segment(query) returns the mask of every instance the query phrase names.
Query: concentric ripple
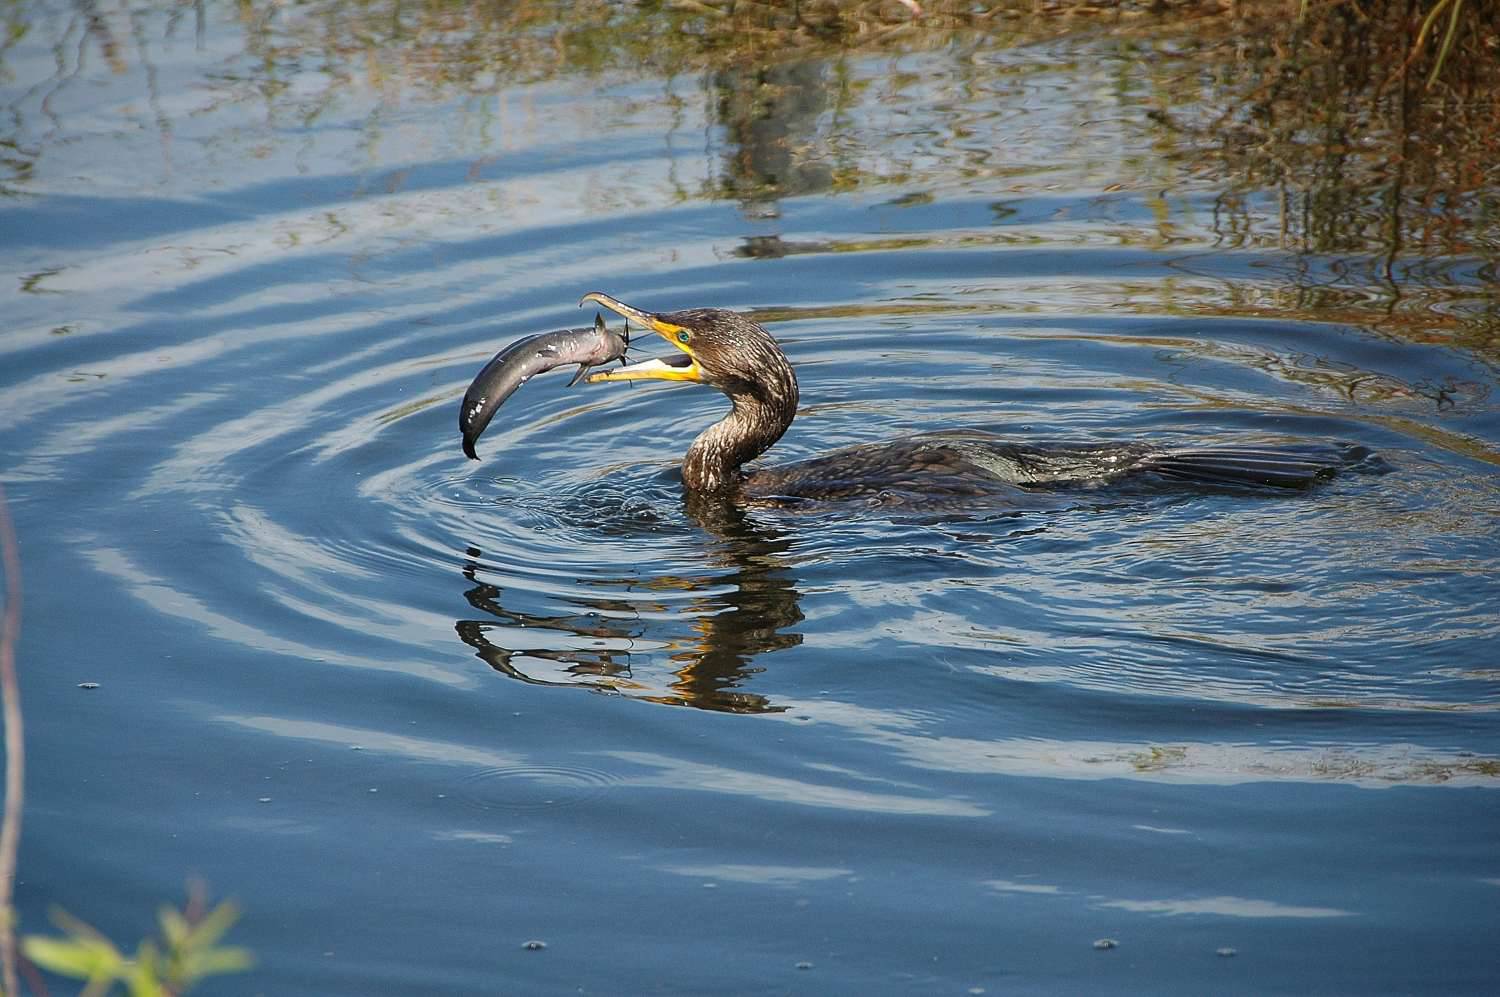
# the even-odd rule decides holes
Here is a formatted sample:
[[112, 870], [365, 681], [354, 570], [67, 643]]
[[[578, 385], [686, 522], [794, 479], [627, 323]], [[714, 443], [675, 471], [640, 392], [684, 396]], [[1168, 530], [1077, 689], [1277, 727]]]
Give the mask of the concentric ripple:
[[[1095, 700], [1275, 711], [1357, 710], [1425, 728], [1434, 716], [1490, 711], [1500, 699], [1488, 659], [1500, 625], [1478, 607], [1494, 592], [1497, 447], [1481, 431], [1493, 414], [1480, 369], [1464, 355], [1299, 315], [1267, 322], [1261, 304], [1237, 314], [1225, 283], [1267, 295], [1292, 272], [1279, 255], [1238, 251], [1167, 257], [1089, 236], [1067, 250], [1014, 248], [1021, 227], [1047, 238], [1045, 214], [1022, 210], [1000, 239], [988, 200], [958, 195], [941, 204], [856, 201], [831, 215], [817, 199], [784, 205], [779, 243], [721, 237], [734, 211], [688, 202], [626, 215], [588, 215], [556, 190], [543, 249], [465, 219], [477, 192], [451, 179], [420, 198], [443, 206], [421, 253], [401, 247], [338, 279], [339, 252], [301, 250], [297, 267], [258, 256], [129, 286], [107, 281], [100, 301], [117, 303], [117, 326], [62, 338], [19, 337], [8, 392], [19, 481], [71, 483], [53, 524], [93, 567], [157, 612], [213, 633], [242, 652], [384, 671], [460, 688], [505, 677], [535, 687], [576, 687], [729, 712], [781, 712], [821, 682], [861, 684], [884, 709], [918, 695], [940, 670], [1006, 696], [1046, 695], [1016, 722], [1040, 732]], [[469, 380], [496, 349], [520, 336], [589, 320], [572, 302], [595, 288], [660, 308], [707, 304], [757, 308], [799, 367], [803, 400], [797, 424], [769, 456], [783, 460], [905, 433], [967, 425], [1023, 439], [1350, 440], [1382, 452], [1395, 473], [1345, 476], [1307, 495], [1107, 495], [1024, 514], [894, 518], [870, 509], [750, 510], [684, 496], [674, 465], [691, 438], [723, 411], [724, 399], [701, 387], [567, 383], [566, 371], [536, 377], [505, 404], [469, 462], [459, 451], [455, 406]], [[1296, 278], [1348, 284], [1345, 306], [1378, 299], [1344, 267], [1300, 257]], [[641, 230], [678, 232], [671, 280], [650, 277], [658, 247], [632, 237]], [[1098, 307], [1169, 287], [1177, 314]], [[117, 275], [136, 248], [127, 244], [84, 261], [85, 272]], [[246, 238], [242, 223], [197, 232], [202, 244]], [[348, 220], [378, 239], [380, 214], [361, 204]], [[901, 238], [867, 241], [865, 215]]]
[[[680, 64], [633, 25], [705, 23], [722, 4], [91, 4], [22, 0], [0, 52], [8, 131], [0, 158], [0, 474], [22, 543], [26, 618], [17, 655], [31, 750], [15, 914], [34, 933], [56, 902], [127, 945], [142, 916], [199, 874], [246, 911], [226, 943], [255, 951], [256, 972], [222, 986], [261, 993], [858, 992], [1462, 990], [1490, 977], [1500, 756], [1500, 452], [1491, 185], [1444, 192], [1436, 143], [1391, 173], [1378, 145], [1325, 150], [1319, 170], [1259, 191], [1213, 137], [1229, 97], [1212, 44], [1180, 45], [1153, 28], [1179, 4], [1018, 46], [1015, 17], [957, 31], [893, 4], [872, 36], [833, 52], [810, 34], [760, 67], [726, 48]], [[769, 460], [956, 426], [1035, 441], [1348, 442], [1380, 452], [1391, 472], [1345, 474], [1304, 494], [1104, 489], [1028, 509], [749, 508], [684, 494], [676, 462], [727, 403], [702, 386], [532, 379], [508, 400], [468, 461], [456, 428], [460, 396], [489, 356], [521, 336], [590, 323], [579, 296], [596, 289], [651, 309], [715, 305], [752, 311], [795, 361], [802, 406]], [[1235, 47], [1235, 75], [1260, 65]], [[642, 334], [640, 357], [671, 349]]]
[[589, 768], [556, 766], [525, 766], [477, 771], [466, 777], [459, 785], [455, 794], [459, 800], [478, 810], [517, 813], [536, 813], [580, 804], [598, 797], [620, 782], [618, 777], [606, 772]]

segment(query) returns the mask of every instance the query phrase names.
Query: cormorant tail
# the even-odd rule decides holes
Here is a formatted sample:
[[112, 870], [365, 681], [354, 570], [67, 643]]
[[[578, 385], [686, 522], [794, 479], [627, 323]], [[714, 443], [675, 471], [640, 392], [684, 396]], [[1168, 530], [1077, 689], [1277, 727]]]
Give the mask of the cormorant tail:
[[[1366, 447], [1352, 445], [1328, 446], [1308, 445], [1279, 447], [1216, 447], [1167, 451], [1147, 459], [1139, 468], [1175, 480], [1214, 485], [1304, 489], [1364, 463], [1372, 470], [1385, 470], [1384, 462]], [[1370, 462], [1380, 462], [1381, 468], [1374, 467]]]

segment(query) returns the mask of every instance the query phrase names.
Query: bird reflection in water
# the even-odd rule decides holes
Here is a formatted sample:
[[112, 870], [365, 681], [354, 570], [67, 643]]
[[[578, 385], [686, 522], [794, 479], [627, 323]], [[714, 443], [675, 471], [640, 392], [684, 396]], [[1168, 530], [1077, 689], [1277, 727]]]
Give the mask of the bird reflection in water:
[[[664, 574], [646, 579], [631, 577], [597, 580], [601, 587], [630, 592], [631, 599], [602, 597], [577, 614], [538, 615], [506, 609], [503, 587], [481, 580], [483, 552], [469, 546], [462, 574], [471, 584], [463, 595], [482, 618], [457, 620], [457, 635], [496, 671], [532, 685], [578, 685], [659, 703], [734, 713], [767, 713], [785, 710], [767, 697], [741, 688], [761, 669], [753, 663], [759, 655], [800, 645], [803, 636], [792, 628], [803, 620], [792, 568], [784, 557], [791, 541], [785, 534], [752, 521], [743, 509], [724, 497], [687, 492], [684, 496], [684, 512], [712, 538], [704, 549], [710, 563], [728, 573], [708, 572], [698, 576]], [[652, 591], [710, 593], [695, 597], [682, 612], [668, 612], [677, 602], [648, 603], [641, 599]], [[666, 659], [671, 677], [660, 683], [638, 673], [644, 666], [654, 673]], [[642, 618], [641, 609], [652, 611], [654, 618]], [[568, 646], [586, 642], [601, 646]]]

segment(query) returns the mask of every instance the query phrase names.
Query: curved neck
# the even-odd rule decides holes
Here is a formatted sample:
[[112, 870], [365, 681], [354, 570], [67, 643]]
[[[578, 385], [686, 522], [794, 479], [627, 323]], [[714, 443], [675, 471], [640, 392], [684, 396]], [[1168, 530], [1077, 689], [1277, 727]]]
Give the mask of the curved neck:
[[795, 417], [799, 396], [797, 382], [790, 364], [777, 350], [776, 362], [769, 369], [757, 371], [757, 382], [737, 382], [728, 386], [720, 385], [731, 400], [732, 408], [727, 416], [701, 433], [689, 447], [682, 466], [683, 481], [688, 489], [701, 492], [714, 492], [737, 486], [741, 480], [741, 466], [762, 454], [782, 436]]

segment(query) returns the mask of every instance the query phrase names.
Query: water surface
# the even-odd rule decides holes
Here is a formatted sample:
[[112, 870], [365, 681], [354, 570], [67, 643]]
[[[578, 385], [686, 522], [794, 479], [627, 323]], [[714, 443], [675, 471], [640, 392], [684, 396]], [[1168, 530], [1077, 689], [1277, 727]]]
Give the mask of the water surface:
[[[27, 595], [20, 658], [29, 736], [29, 794], [17, 900], [24, 931], [57, 903], [130, 945], [190, 875], [239, 900], [258, 969], [202, 988], [211, 993], [1482, 993], [1497, 987], [1500, 580], [1495, 230], [1476, 219], [1463, 246], [1324, 245], [1288, 219], [1286, 194], [1199, 169], [1168, 153], [1147, 112], [1161, 96], [1149, 57], [1096, 33], [1016, 49], [983, 37], [668, 76], [621, 66], [445, 87], [411, 48], [405, 69], [271, 45], [298, 23], [274, 8], [136, 6], [95, 15], [39, 1], [18, 8], [28, 30], [4, 50], [8, 174], [0, 210], [0, 473], [21, 538]], [[725, 403], [707, 388], [531, 381], [506, 404], [470, 462], [459, 452], [455, 410], [469, 378], [505, 342], [592, 319], [573, 305], [589, 289], [662, 310], [711, 304], [754, 311], [781, 341], [800, 372], [802, 411], [772, 459], [958, 425], [1029, 439], [1359, 443], [1381, 453], [1390, 473], [1349, 473], [1306, 494], [1190, 491], [1111, 495], [1018, 514], [922, 517], [851, 508], [799, 513], [685, 499], [675, 460]]]

